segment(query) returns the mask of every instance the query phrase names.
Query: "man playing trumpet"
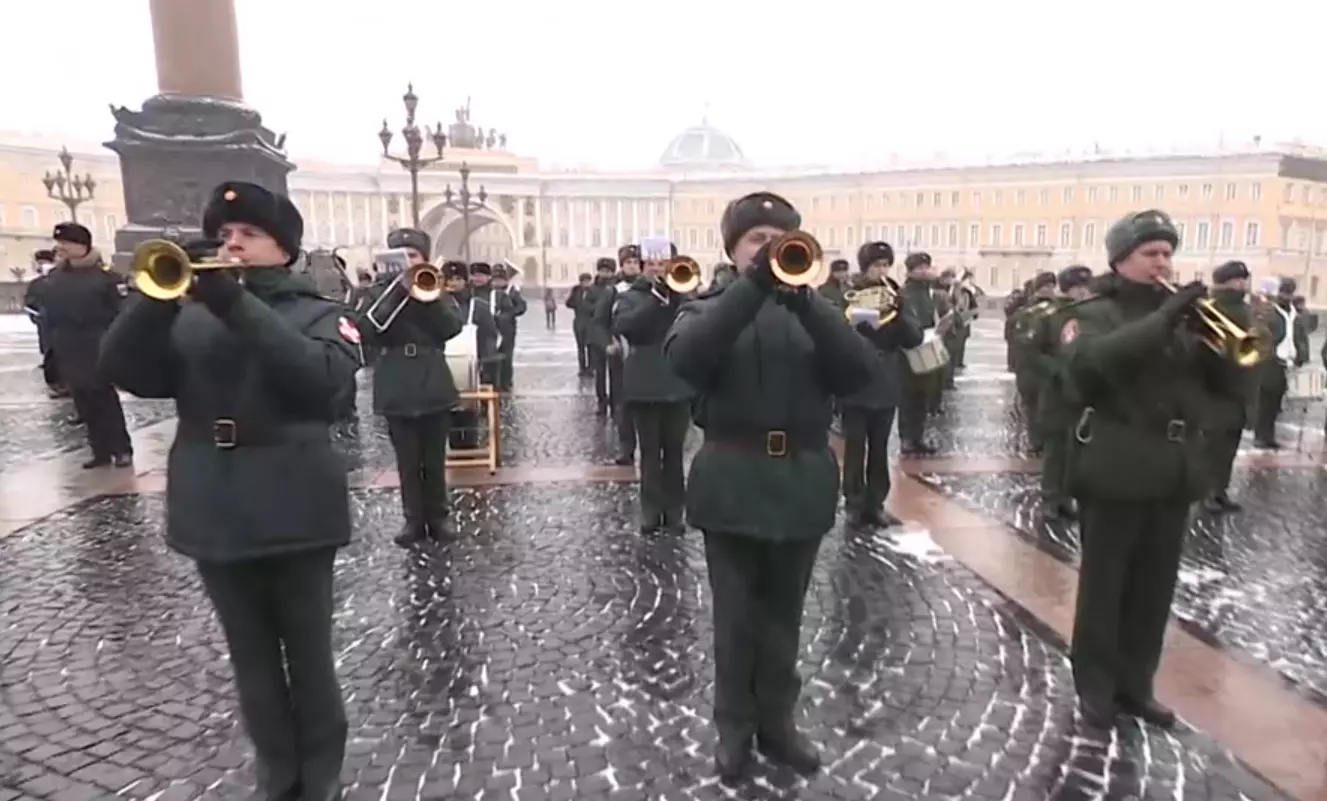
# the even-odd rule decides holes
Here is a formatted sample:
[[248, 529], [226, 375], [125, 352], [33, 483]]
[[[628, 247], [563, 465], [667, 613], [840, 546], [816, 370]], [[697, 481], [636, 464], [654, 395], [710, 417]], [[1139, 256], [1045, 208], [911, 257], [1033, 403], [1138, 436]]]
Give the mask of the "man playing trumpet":
[[806, 233], [796, 233], [802, 218], [787, 200], [773, 193], [758, 192], [729, 203], [721, 220], [722, 241], [740, 277], [681, 307], [663, 345], [669, 366], [699, 394], [693, 413], [706, 438], [690, 469], [686, 502], [688, 523], [703, 531], [713, 605], [716, 678], [714, 716], [719, 738], [715, 762], [724, 781], [742, 777], [750, 763], [752, 738], [767, 756], [806, 774], [821, 764], [817, 749], [797, 730], [794, 713], [801, 685], [797, 664], [803, 604], [822, 537], [835, 523], [840, 472], [828, 440], [832, 397], [854, 394], [869, 381], [865, 346], [837, 308], [810, 287], [822, 279], [819, 247]]
[[679, 534], [683, 529], [684, 484], [683, 449], [690, 426], [690, 402], [694, 390], [672, 370], [663, 353], [663, 341], [680, 308], [691, 299], [699, 281], [692, 281], [690, 286], [678, 282], [668, 272], [677, 261], [676, 247], [663, 238], [643, 242], [640, 251], [643, 262], [643, 274], [617, 296], [611, 315], [611, 334], [626, 341], [623, 369], [623, 392], [636, 433], [640, 466], [641, 533], [652, 533], [661, 530]]

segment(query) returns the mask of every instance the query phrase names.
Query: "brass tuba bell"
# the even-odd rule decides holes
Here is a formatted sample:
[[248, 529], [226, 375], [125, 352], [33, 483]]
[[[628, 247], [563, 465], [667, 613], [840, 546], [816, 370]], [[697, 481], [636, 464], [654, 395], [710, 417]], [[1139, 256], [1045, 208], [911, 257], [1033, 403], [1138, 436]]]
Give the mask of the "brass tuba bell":
[[134, 249], [130, 269], [134, 286], [145, 296], [164, 301], [179, 299], [187, 294], [192, 287], [196, 272], [201, 270], [232, 269], [243, 267], [238, 261], [212, 261], [192, 262], [183, 247], [167, 239], [153, 239], [144, 242]]
[[699, 288], [701, 281], [701, 272], [699, 264], [693, 259], [685, 256], [681, 256], [670, 261], [666, 268], [664, 278], [666, 284], [671, 291], [678, 294], [690, 294]]
[[817, 286], [827, 279], [822, 247], [812, 235], [804, 231], [791, 231], [776, 239], [769, 247], [769, 261], [771, 270], [777, 282], [790, 287]]

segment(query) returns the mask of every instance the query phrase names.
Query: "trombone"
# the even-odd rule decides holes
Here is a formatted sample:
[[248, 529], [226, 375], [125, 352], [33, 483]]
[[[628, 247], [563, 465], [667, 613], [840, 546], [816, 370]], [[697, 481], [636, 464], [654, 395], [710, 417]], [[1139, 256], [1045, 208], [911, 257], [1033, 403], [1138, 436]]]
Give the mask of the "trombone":
[[846, 303], [845, 316], [848, 322], [854, 326], [863, 323], [868, 323], [877, 328], [881, 328], [895, 319], [898, 315], [898, 295], [889, 285], [873, 285], [856, 289], [851, 289], [844, 292], [843, 298]]
[[[1259, 362], [1261, 357], [1256, 337], [1237, 324], [1218, 308], [1210, 298], [1200, 298], [1193, 305], [1193, 319], [1196, 326], [1201, 328], [1199, 335], [1203, 343], [1217, 355], [1233, 360], [1238, 366], [1249, 367]], [[1169, 293], [1178, 293], [1177, 287], [1169, 282], [1158, 279], [1157, 283]]]
[[666, 267], [664, 277], [664, 282], [673, 293], [680, 294], [690, 294], [699, 288], [701, 281], [701, 272], [699, 264], [693, 259], [684, 256], [671, 260]]
[[[444, 291], [441, 270], [427, 261], [411, 266], [396, 277], [365, 311], [364, 316], [379, 333], [386, 331], [412, 299], [420, 303], [433, 303], [440, 299]], [[386, 304], [389, 297], [399, 290], [402, 294], [385, 319], [380, 319], [376, 316]]]
[[791, 231], [778, 238], [769, 247], [769, 262], [771, 270], [776, 280], [786, 286], [793, 287], [816, 286], [824, 282], [826, 278], [822, 247], [812, 235], [804, 231]]
[[176, 300], [186, 295], [192, 287], [197, 270], [234, 269], [242, 265], [237, 261], [205, 261], [193, 262], [183, 247], [168, 239], [151, 239], [140, 244], [133, 252], [130, 269], [135, 288], [147, 297], [162, 301]]

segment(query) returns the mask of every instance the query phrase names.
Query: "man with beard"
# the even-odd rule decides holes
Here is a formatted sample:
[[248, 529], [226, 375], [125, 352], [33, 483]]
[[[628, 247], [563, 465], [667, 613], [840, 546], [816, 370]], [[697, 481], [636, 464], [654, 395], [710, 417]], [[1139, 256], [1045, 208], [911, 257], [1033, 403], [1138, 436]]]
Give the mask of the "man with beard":
[[[409, 271], [374, 286], [361, 328], [366, 344], [378, 353], [373, 375], [373, 411], [386, 419], [389, 436], [396, 460], [404, 524], [394, 540], [402, 548], [430, 537], [441, 540], [455, 535], [450, 522], [445, 467], [451, 412], [460, 397], [445, 357], [446, 343], [460, 333], [463, 323], [456, 301], [446, 293], [432, 302], [422, 302], [411, 293]], [[411, 268], [428, 264], [432, 241], [423, 231], [402, 227], [387, 234], [388, 248], [405, 250]]]
[[81, 224], [70, 222], [56, 225], [52, 236], [57, 262], [44, 288], [42, 313], [62, 380], [70, 390], [78, 414], [85, 424], [92, 455], [82, 466], [87, 469], [109, 466], [128, 467], [132, 466], [132, 446], [118, 392], [97, 367], [102, 338], [117, 315], [122, 299], [118, 277], [105, 269], [100, 253], [92, 247], [91, 232]]
[[618, 434], [618, 453], [614, 460], [616, 465], [629, 466], [634, 464], [637, 445], [636, 428], [624, 390], [624, 373], [625, 361], [629, 345], [623, 337], [612, 334], [613, 310], [618, 299], [630, 289], [641, 273], [640, 251], [636, 245], [626, 245], [619, 249], [617, 258], [619, 267], [616, 282], [600, 297], [596, 311], [595, 326], [609, 331], [610, 339], [605, 351], [607, 375], [607, 391], [616, 429]]
[[511, 391], [514, 372], [514, 355], [519, 324], [517, 320], [527, 312], [528, 305], [519, 288], [510, 283], [513, 277], [509, 268], [503, 265], [494, 265], [491, 286], [495, 296], [504, 295], [507, 302], [503, 308], [509, 309], [498, 318], [499, 334], [498, 351], [501, 357], [495, 369], [495, 386], [498, 391], [506, 393]]
[[[901, 352], [898, 357], [903, 363], [900, 371], [902, 376], [898, 413], [898, 425], [903, 455], [931, 455], [937, 450], [925, 440], [926, 420], [932, 405], [932, 396], [939, 393], [939, 371], [915, 373]], [[924, 332], [934, 328], [941, 317], [935, 295], [935, 272], [930, 255], [924, 252], [908, 254], [905, 260], [906, 276], [900, 297]]]
[[714, 619], [716, 759], [719, 774], [725, 782], [742, 778], [750, 764], [752, 739], [768, 757], [804, 774], [820, 767], [818, 750], [796, 727], [795, 712], [801, 684], [797, 666], [803, 605], [821, 540], [835, 523], [840, 472], [828, 439], [832, 397], [853, 394], [870, 380], [864, 344], [837, 309], [815, 290], [780, 285], [770, 265], [770, 248], [782, 235], [800, 227], [801, 217], [786, 199], [761, 191], [731, 202], [720, 222], [723, 244], [741, 276], [728, 285], [682, 306], [664, 342], [664, 355], [675, 373], [699, 394], [692, 411], [706, 438], [687, 477], [687, 522], [704, 532]]
[[868, 344], [871, 381], [865, 388], [840, 399], [844, 445], [843, 488], [846, 509], [851, 523], [864, 527], [899, 525], [902, 521], [884, 508], [891, 486], [888, 458], [888, 442], [894, 422], [899, 393], [900, 351], [921, 344], [923, 335], [920, 326], [907, 311], [899, 286], [887, 276], [894, 262], [894, 251], [886, 241], [863, 244], [857, 255], [861, 278], [853, 288], [859, 291], [887, 285], [895, 294], [896, 315], [890, 322], [880, 325], [870, 319], [869, 308], [854, 327]]
[[625, 340], [626, 346], [622, 392], [635, 428], [640, 450], [641, 533], [650, 534], [663, 530], [672, 533], [682, 533], [685, 490], [683, 467], [683, 450], [690, 425], [689, 402], [694, 393], [665, 360], [661, 346], [680, 308], [693, 297], [672, 291], [663, 278], [669, 262], [677, 256], [673, 244], [655, 242], [635, 252], [645, 257], [643, 273], [618, 294], [611, 313], [612, 334]]
[[1266, 307], [1259, 321], [1266, 333], [1263, 357], [1257, 367], [1259, 385], [1257, 395], [1254, 426], [1254, 439], [1257, 446], [1269, 449], [1279, 449], [1276, 427], [1288, 385], [1287, 370], [1307, 363], [1309, 356], [1308, 335], [1301, 316], [1295, 309], [1292, 301], [1297, 287], [1293, 278], [1281, 278], [1275, 298]]
[[[1208, 439], [1213, 473], [1211, 491], [1203, 503], [1206, 510], [1213, 512], [1234, 512], [1242, 507], [1229, 497], [1229, 487], [1234, 463], [1247, 419], [1247, 411], [1256, 385], [1257, 367], [1240, 369], [1239, 380], [1219, 388], [1230, 393], [1216, 392], [1209, 422]], [[1253, 315], [1247, 302], [1250, 274], [1247, 265], [1239, 261], [1229, 261], [1213, 270], [1212, 298], [1218, 309], [1237, 325], [1247, 331], [1251, 329]]]
[[1122, 218], [1107, 231], [1105, 242], [1112, 279], [1095, 298], [1076, 305], [1060, 330], [1066, 373], [1084, 408], [1075, 427], [1070, 476], [1079, 511], [1082, 549], [1071, 653], [1074, 680], [1084, 721], [1092, 727], [1110, 727], [1120, 712], [1162, 727], [1172, 727], [1176, 716], [1154, 698], [1154, 678], [1160, 659], [1192, 504], [1209, 490], [1208, 453], [1203, 431], [1214, 401], [1211, 389], [1239, 382], [1239, 366], [1205, 347], [1189, 321], [1196, 302], [1208, 295], [1200, 281], [1170, 291], [1158, 283], [1171, 280], [1173, 255], [1179, 242], [1177, 229], [1166, 213], [1151, 209]]
[[337, 676], [332, 627], [335, 552], [350, 541], [351, 524], [346, 470], [331, 441], [330, 428], [359, 364], [359, 333], [341, 303], [321, 297], [311, 282], [289, 269], [299, 255], [304, 222], [293, 203], [254, 184], [229, 181], [215, 188], [203, 212], [201, 228], [208, 241], [185, 248], [193, 259], [217, 250], [238, 268], [199, 271], [186, 302], [164, 301], [137, 294], [106, 334], [100, 356], [107, 376], [138, 397], [174, 398], [179, 416], [167, 467], [166, 534], [170, 547], [193, 560], [228, 643], [243, 724], [254, 746], [260, 800], [334, 801], [339, 799], [348, 725]]
[[49, 329], [43, 318], [43, 298], [56, 257], [53, 250], [37, 250], [33, 256], [33, 268], [36, 275], [26, 288], [24, 300], [25, 311], [36, 329], [38, 336], [38, 348], [42, 358], [41, 369], [49, 397], [55, 399], [67, 397], [69, 393], [60, 380], [58, 363], [51, 350], [49, 339]]
[[850, 288], [851, 279], [850, 270], [850, 263], [845, 259], [834, 259], [830, 265], [830, 273], [828, 279], [819, 288], [819, 292], [836, 307], [842, 310], [846, 308], [847, 304], [844, 298], [845, 291]]

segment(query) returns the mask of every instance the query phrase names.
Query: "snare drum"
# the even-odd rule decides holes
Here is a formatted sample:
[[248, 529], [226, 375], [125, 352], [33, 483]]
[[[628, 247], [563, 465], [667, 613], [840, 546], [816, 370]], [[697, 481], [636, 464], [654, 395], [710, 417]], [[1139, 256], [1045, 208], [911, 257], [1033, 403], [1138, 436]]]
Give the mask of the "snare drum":
[[937, 371], [949, 363], [950, 355], [942, 339], [934, 335], [931, 331], [927, 331], [924, 340], [919, 346], [903, 351], [909, 367], [914, 374], [921, 375]]
[[1285, 400], [1290, 401], [1316, 401], [1322, 399], [1327, 393], [1327, 369], [1315, 366], [1305, 366], [1287, 370], [1287, 388]]
[[460, 393], [473, 392], [478, 388], [479, 382], [477, 361], [469, 354], [462, 353], [454, 354], [448, 353], [445, 358], [457, 389]]

